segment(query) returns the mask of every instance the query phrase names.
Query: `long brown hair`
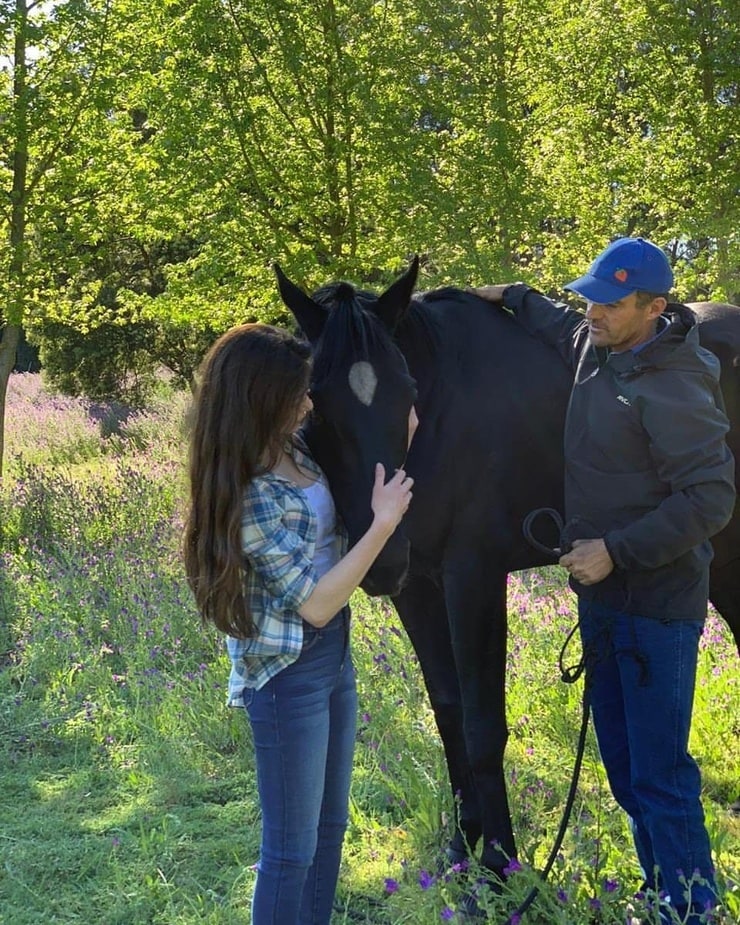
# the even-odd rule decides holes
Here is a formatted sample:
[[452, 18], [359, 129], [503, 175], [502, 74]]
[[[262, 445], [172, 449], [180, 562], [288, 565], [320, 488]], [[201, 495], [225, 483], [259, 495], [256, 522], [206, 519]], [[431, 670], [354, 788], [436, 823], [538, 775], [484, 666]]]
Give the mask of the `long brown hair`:
[[184, 535], [184, 558], [187, 577], [204, 623], [211, 622], [220, 630], [242, 639], [254, 634], [254, 624], [244, 594], [245, 561], [241, 551], [240, 532], [244, 492], [253, 476], [276, 463], [281, 449], [295, 422], [296, 414], [310, 380], [310, 347], [283, 330], [264, 324], [244, 324], [227, 332], [214, 343], [203, 361], [195, 399], [189, 459], [190, 505]]

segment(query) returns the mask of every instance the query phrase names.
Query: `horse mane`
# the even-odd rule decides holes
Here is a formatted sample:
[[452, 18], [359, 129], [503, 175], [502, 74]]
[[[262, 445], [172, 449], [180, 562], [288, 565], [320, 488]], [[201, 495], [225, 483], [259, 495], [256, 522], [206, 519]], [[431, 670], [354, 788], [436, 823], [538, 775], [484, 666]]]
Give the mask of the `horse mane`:
[[427, 303], [431, 304], [438, 301], [453, 301], [462, 303], [470, 300], [472, 294], [458, 287], [447, 286], [422, 292], [415, 293], [415, 298]]
[[326, 285], [314, 292], [312, 298], [328, 310], [328, 317], [314, 354], [314, 374], [317, 381], [321, 381], [338, 369], [345, 368], [358, 360], [389, 353], [402, 344], [408, 345], [412, 343], [430, 357], [438, 353], [449, 336], [457, 331], [462, 338], [470, 335], [459, 325], [443, 325], [445, 308], [476, 300], [473, 295], [455, 287], [445, 287], [415, 294], [399, 321], [395, 331], [391, 333], [370, 308], [378, 297], [375, 293], [357, 288], [348, 282], [334, 282]]
[[399, 323], [396, 334], [399, 341], [414, 342], [419, 346], [423, 346], [430, 357], [440, 352], [449, 342], [450, 337], [458, 336], [464, 340], [469, 337], [469, 333], [462, 325], [445, 323], [450, 316], [446, 314], [447, 310], [477, 300], [475, 296], [459, 288], [450, 286], [427, 291], [418, 292], [414, 294], [407, 311]]
[[312, 299], [327, 309], [328, 317], [314, 354], [314, 375], [317, 381], [321, 381], [338, 369], [345, 368], [357, 361], [372, 356], [391, 354], [395, 348], [391, 334], [376, 315], [368, 308], [378, 297], [373, 293], [358, 289], [346, 282], [327, 284], [314, 293]]

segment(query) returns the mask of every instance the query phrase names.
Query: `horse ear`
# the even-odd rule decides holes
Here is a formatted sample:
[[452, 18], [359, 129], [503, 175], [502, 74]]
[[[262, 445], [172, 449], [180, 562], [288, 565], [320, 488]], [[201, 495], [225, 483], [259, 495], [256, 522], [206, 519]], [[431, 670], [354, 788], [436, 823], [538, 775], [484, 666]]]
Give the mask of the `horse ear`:
[[405, 273], [394, 282], [378, 299], [373, 308], [374, 311], [378, 316], [391, 331], [395, 328], [410, 302], [417, 279], [419, 266], [419, 257], [416, 255]]
[[312, 299], [285, 275], [279, 265], [275, 263], [273, 267], [277, 277], [280, 294], [283, 301], [295, 318], [303, 332], [312, 344], [316, 342], [322, 333], [327, 316], [327, 310]]

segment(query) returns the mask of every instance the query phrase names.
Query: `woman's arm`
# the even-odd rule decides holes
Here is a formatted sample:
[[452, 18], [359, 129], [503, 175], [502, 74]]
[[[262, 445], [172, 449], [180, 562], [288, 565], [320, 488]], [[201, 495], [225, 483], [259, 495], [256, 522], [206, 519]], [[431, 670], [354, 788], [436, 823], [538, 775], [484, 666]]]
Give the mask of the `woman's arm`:
[[362, 580], [407, 510], [411, 497], [412, 479], [406, 476], [404, 470], [398, 470], [388, 483], [384, 484], [385, 473], [383, 465], [377, 464], [371, 503], [374, 518], [370, 528], [339, 562], [321, 577], [313, 591], [298, 609], [300, 616], [313, 626], [321, 627], [327, 624], [347, 602]]

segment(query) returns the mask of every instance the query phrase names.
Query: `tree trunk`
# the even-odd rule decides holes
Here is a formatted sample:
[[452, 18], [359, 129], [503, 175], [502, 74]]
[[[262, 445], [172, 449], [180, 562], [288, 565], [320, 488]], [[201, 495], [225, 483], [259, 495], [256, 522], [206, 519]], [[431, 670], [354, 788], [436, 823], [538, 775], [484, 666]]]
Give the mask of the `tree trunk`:
[[25, 267], [28, 149], [28, 104], [26, 86], [28, 64], [27, 55], [28, 0], [16, 0], [15, 9], [16, 13], [14, 43], [13, 92], [15, 141], [12, 160], [12, 183], [10, 213], [10, 257], [7, 308], [3, 311], [5, 323], [0, 344], [0, 478], [3, 472], [6, 398], [8, 381], [15, 362], [24, 312], [25, 294]]
[[5, 418], [7, 390], [9, 378], [14, 366], [21, 330], [19, 325], [8, 324], [3, 328], [2, 339], [0, 343], [0, 478], [2, 477], [4, 452]]

